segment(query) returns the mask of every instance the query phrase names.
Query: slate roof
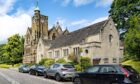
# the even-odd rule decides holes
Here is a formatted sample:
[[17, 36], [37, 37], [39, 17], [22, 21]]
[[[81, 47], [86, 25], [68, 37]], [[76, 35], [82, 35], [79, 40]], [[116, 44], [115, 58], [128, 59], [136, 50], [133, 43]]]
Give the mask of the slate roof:
[[50, 50], [51, 49], [62, 47], [71, 45], [75, 44], [79, 44], [80, 43], [84, 40], [87, 39], [85, 38], [91, 35], [94, 35], [99, 33], [101, 29], [108, 20], [107, 20], [100, 22], [86, 27], [75, 31], [68, 34], [59, 36], [59, 37], [52, 41], [51, 42]]

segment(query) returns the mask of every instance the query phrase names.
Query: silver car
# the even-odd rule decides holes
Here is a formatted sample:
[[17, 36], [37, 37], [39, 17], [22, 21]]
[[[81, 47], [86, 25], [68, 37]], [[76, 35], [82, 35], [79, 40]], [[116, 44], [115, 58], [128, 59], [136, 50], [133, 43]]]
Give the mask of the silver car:
[[50, 78], [48, 77], [53, 77], [58, 81], [60, 81], [62, 79], [71, 79], [74, 75], [74, 74], [76, 71], [73, 65], [68, 64], [64, 64], [56, 63], [52, 65], [44, 72], [44, 76], [46, 79], [46, 77]]

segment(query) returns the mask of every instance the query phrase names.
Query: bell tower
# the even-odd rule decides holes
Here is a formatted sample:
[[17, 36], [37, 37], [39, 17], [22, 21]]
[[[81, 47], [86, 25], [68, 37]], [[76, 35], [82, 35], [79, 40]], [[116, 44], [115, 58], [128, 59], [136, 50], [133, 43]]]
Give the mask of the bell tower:
[[33, 42], [31, 43], [36, 44], [37, 44], [40, 36], [40, 30], [39, 32], [40, 26], [40, 11], [38, 5], [38, 0], [36, 1], [36, 5], [34, 11], [34, 16], [32, 18], [32, 36]]
[[39, 38], [48, 39], [48, 16], [45, 16], [40, 14], [40, 10], [38, 4], [38, 0], [36, 0], [36, 5], [34, 11], [34, 16], [32, 18], [32, 37], [34, 42], [37, 43], [38, 43], [39, 39]]
[[27, 33], [29, 30], [30, 34], [30, 41], [29, 45], [24, 44], [25, 48], [24, 46], [24, 50], [29, 50], [27, 51], [31, 53], [27, 54], [26, 55], [26, 51], [23, 53], [25, 53], [23, 61], [25, 63], [35, 63], [37, 59], [36, 56], [37, 58], [37, 46], [40, 38], [47, 40], [48, 40], [48, 16], [43, 15], [42, 16], [40, 12], [38, 0], [36, 0], [34, 12], [34, 14], [32, 18], [32, 25], [31, 29], [28, 30]]

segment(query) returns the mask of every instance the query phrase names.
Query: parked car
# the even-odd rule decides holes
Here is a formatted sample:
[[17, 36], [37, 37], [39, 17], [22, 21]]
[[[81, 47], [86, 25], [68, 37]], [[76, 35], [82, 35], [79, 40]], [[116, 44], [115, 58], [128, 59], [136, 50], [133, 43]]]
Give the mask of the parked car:
[[29, 74], [32, 74], [37, 76], [42, 75], [43, 75], [45, 70], [46, 70], [45, 66], [41, 65], [34, 65], [30, 67]]
[[44, 76], [45, 77], [53, 77], [58, 81], [60, 81], [62, 79], [71, 79], [76, 71], [74, 67], [75, 66], [73, 66], [69, 64], [65, 64], [57, 63], [52, 65], [45, 71]]
[[18, 71], [24, 73], [28, 73], [30, 68], [29, 67], [28, 65], [25, 64], [21, 65], [18, 69]]
[[83, 72], [79, 73], [76, 73], [74, 77], [73, 78], [73, 83], [76, 84], [140, 84], [139, 79], [140, 78], [138, 72], [135, 70], [130, 66], [122, 65], [124, 66], [120, 65], [94, 65], [96, 66], [92, 66], [88, 68]]

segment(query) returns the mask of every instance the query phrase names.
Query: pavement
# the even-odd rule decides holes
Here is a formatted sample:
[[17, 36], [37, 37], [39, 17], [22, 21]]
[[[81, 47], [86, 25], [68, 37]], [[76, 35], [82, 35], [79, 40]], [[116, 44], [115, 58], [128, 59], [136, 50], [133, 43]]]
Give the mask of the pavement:
[[30, 75], [26, 73], [19, 73], [17, 68], [12, 68], [6, 69], [0, 68], [0, 84], [72, 84], [72, 83], [68, 81], [62, 82], [58, 82], [53, 79], [46, 79], [41, 76], [38, 76]]

